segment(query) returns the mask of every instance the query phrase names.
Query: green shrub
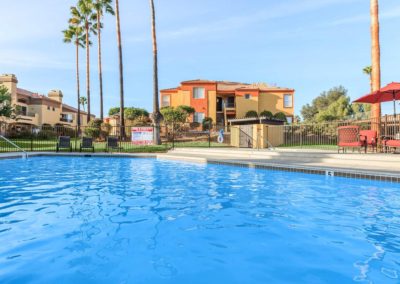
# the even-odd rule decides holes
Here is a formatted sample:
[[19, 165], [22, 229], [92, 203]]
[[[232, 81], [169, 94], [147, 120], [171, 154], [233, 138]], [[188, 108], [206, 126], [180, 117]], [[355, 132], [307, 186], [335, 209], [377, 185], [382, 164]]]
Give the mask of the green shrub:
[[93, 119], [95, 120], [91, 120], [88, 125], [84, 130], [84, 132], [85, 136], [95, 138], [93, 139], [98, 139], [98, 138], [107, 136], [110, 130], [111, 130], [111, 126], [109, 124], [103, 123], [101, 119]]
[[287, 118], [285, 114], [283, 112], [279, 112], [275, 114], [274, 117], [274, 118], [282, 121], [287, 122]]
[[203, 119], [202, 126], [203, 131], [207, 131], [213, 128], [212, 127], [213, 119], [211, 117], [207, 117]]
[[264, 117], [269, 118], [269, 119], [274, 117], [273, 113], [267, 110], [264, 110], [264, 111], [260, 113], [260, 117]]
[[57, 135], [58, 134], [54, 131], [48, 128], [47, 128], [40, 130], [37, 134], [37, 138], [41, 139], [48, 140], [56, 139]]
[[258, 115], [257, 111], [251, 110], [247, 112], [245, 116], [247, 118], [257, 118], [258, 116]]

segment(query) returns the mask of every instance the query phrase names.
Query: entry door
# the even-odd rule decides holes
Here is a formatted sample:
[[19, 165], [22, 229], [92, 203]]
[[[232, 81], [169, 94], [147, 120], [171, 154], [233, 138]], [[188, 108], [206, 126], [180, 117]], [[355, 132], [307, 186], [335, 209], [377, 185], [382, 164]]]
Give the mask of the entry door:
[[239, 138], [240, 141], [239, 146], [242, 148], [252, 148], [253, 146], [253, 125], [244, 125], [240, 126], [240, 133]]
[[222, 112], [223, 110], [223, 99], [221, 97], [217, 97], [216, 106], [217, 112]]

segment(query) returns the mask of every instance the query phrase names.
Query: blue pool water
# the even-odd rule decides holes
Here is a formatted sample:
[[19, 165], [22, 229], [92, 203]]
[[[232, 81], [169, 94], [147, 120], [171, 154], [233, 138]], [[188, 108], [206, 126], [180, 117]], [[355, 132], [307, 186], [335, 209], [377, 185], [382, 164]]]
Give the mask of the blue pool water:
[[23, 160], [0, 160], [0, 283], [197, 283], [400, 283], [400, 185], [362, 180], [339, 178], [329, 178], [322, 176], [215, 165], [202, 165], [146, 159], [90, 158], [42, 158]]

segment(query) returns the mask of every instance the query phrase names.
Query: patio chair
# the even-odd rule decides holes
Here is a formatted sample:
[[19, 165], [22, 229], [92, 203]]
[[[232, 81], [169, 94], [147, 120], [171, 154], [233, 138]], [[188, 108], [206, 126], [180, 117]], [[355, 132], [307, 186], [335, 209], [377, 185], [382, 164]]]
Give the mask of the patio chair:
[[400, 140], [393, 139], [396, 137], [390, 136], [385, 136], [383, 139], [383, 146], [385, 150], [386, 153], [388, 153], [390, 149], [393, 149], [395, 153], [395, 151], [399, 148], [400, 148]]
[[61, 136], [58, 138], [58, 142], [56, 146], [56, 152], [59, 152], [61, 148], [62, 149], [69, 149], [71, 153], [72, 151], [72, 147], [71, 140], [69, 136]]
[[80, 148], [80, 152], [82, 152], [82, 149], [91, 149], [94, 154], [94, 150], [93, 139], [89, 137], [83, 137], [81, 141]]
[[365, 143], [367, 148], [370, 147], [371, 147], [373, 152], [377, 152], [377, 131], [373, 130], [361, 130], [360, 133], [360, 140]]
[[119, 141], [117, 137], [107, 137], [106, 147], [106, 151], [108, 152], [113, 149], [121, 150], [123, 148], [119, 145]]
[[360, 127], [358, 126], [342, 126], [337, 128], [338, 134], [338, 152], [339, 154], [342, 149], [344, 154], [345, 153], [347, 148], [352, 148], [353, 150], [357, 147], [360, 153], [363, 148], [365, 153], [366, 153], [367, 149], [367, 145], [365, 142], [367, 138], [364, 135], [362, 139], [360, 133]]

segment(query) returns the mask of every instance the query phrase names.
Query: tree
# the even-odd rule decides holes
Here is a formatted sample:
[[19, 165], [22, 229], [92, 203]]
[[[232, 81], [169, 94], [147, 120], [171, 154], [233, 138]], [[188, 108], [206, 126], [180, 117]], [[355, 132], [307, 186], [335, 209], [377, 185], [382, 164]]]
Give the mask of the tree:
[[0, 117], [7, 117], [7, 118], [11, 117], [14, 111], [11, 105], [11, 96], [8, 90], [9, 89], [4, 86], [1, 86], [0, 84]]
[[372, 77], [372, 66], [365, 66], [367, 67], [363, 68], [363, 73], [369, 76], [370, 84], [370, 89], [371, 93], [373, 92]]
[[91, 118], [91, 111], [90, 88], [90, 44], [91, 46], [90, 37], [91, 33], [96, 34], [96, 31], [94, 27], [94, 19], [97, 17], [95, 11], [94, 13], [94, 8], [92, 0], [79, 0], [76, 7], [71, 7], [72, 18], [70, 20], [70, 24], [72, 25], [81, 27], [85, 32], [86, 57], [86, 78], [87, 100], [88, 111], [87, 121], [89, 122]]
[[154, 144], [161, 145], [160, 128], [160, 122], [162, 119], [162, 115], [160, 112], [159, 103], [158, 70], [158, 54], [157, 45], [155, 11], [154, 2], [153, 0], [149, 0], [151, 13], [151, 28], [152, 32], [153, 54], [153, 112], [152, 116], [153, 122], [155, 126], [154, 140]]
[[112, 4], [112, 0], [96, 0], [95, 4], [94, 2], [94, 7], [96, 11], [96, 21], [95, 28], [97, 29], [98, 43], [98, 66], [99, 80], [100, 102], [100, 119], [102, 120], [104, 119], [103, 108], [104, 110], [103, 103], [103, 90], [102, 67], [102, 56], [101, 33], [101, 29], [103, 28], [102, 19], [104, 15], [104, 13], [109, 13], [107, 14], [115, 15], [115, 13], [111, 5]]
[[148, 118], [149, 116], [149, 114], [147, 110], [141, 108], [129, 107], [127, 108], [125, 108], [125, 118], [131, 120], [136, 120], [142, 118]]
[[80, 97], [80, 87], [79, 66], [79, 47], [83, 48], [84, 47], [85, 37], [84, 37], [82, 28], [78, 25], [74, 24], [69, 26], [68, 29], [63, 31], [64, 37], [64, 42], [67, 43], [74, 43], [76, 48], [76, 73], [77, 95], [77, 126], [79, 130], [81, 125], [80, 116], [81, 118], [80, 111], [81, 100]]
[[120, 87], [120, 119], [121, 137], [125, 137], [125, 126], [124, 105], [124, 89], [123, 68], [123, 64], [122, 45], [121, 32], [120, 23], [119, 2], [119, 0], [115, 0], [115, 8], [116, 20], [117, 42], [118, 47], [119, 63], [119, 73], [120, 83], [119, 81]]
[[247, 118], [257, 118], [258, 116], [258, 115], [257, 111], [251, 110], [249, 111], [245, 114], [246, 119]]
[[164, 120], [167, 124], [176, 124], [183, 123], [187, 122], [187, 120], [190, 114], [185, 108], [179, 107], [175, 108], [173, 107], [162, 107], [160, 111]]
[[[379, 19], [379, 7], [378, 0], [370, 0], [370, 6], [371, 12], [370, 10], [371, 22], [371, 48], [372, 66], [371, 75], [372, 87], [372, 91], [378, 91], [381, 87], [381, 78], [380, 55], [380, 37], [379, 32], [380, 34]], [[380, 119], [381, 117], [381, 107], [380, 103], [372, 105], [372, 117]]]
[[85, 105], [87, 105], [87, 101], [86, 97], [80, 97], [80, 106], [81, 104], [84, 111], [85, 111]]
[[108, 113], [109, 116], [113, 116], [114, 115], [119, 114], [120, 108], [121, 107], [113, 107], [112, 109], [111, 107]]
[[302, 116], [305, 122], [321, 122], [328, 121], [345, 119], [349, 116], [355, 115], [363, 111], [359, 109], [350, 105], [350, 98], [347, 94], [347, 91], [344, 87], [340, 86], [339, 87], [335, 87], [326, 92], [321, 93], [321, 95], [314, 99], [311, 104], [304, 105], [301, 111]]

